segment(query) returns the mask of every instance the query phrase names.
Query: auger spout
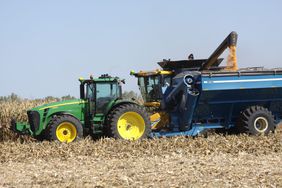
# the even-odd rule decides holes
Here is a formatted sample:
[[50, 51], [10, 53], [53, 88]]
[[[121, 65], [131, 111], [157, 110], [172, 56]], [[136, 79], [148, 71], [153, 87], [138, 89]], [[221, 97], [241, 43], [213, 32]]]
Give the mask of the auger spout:
[[211, 67], [216, 63], [218, 58], [228, 47], [231, 48], [236, 48], [238, 35], [237, 34], [237, 33], [233, 31], [233, 32], [230, 33], [218, 47], [210, 56], [202, 66], [201, 65], [200, 71], [204, 70], [208, 70]]

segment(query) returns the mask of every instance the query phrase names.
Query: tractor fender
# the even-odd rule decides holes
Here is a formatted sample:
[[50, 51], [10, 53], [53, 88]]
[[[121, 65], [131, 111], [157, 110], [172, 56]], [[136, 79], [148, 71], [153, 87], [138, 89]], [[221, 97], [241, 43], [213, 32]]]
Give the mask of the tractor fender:
[[[107, 110], [106, 115], [105, 117], [107, 117], [111, 111], [118, 107], [118, 106], [126, 104], [133, 104], [141, 106], [140, 105], [140, 104], [132, 100], [118, 100], [116, 101], [115, 101], [114, 105], [109, 109]], [[107, 118], [105, 118], [104, 122], [104, 124], [107, 120]]]
[[128, 100], [123, 100], [119, 101], [116, 101], [114, 105], [108, 110], [107, 114], [115, 108], [116, 108], [121, 105], [128, 104], [133, 104], [140, 105], [140, 104], [134, 101]]
[[56, 112], [52, 114], [50, 114], [47, 118], [47, 119], [44, 123], [44, 129], [46, 129], [50, 121], [53, 117], [54, 116], [64, 115], [68, 115], [76, 119], [81, 122], [81, 120], [77, 118], [77, 117], [70, 113], [62, 111], [63, 112]]

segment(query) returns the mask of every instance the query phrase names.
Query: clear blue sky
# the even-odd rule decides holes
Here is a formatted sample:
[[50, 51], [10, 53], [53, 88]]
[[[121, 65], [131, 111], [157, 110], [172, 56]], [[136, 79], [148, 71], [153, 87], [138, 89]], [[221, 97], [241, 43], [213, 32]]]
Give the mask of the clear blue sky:
[[222, 40], [233, 30], [239, 34], [238, 45], [238, 59], [239, 67], [254, 66], [277, 67], [281, 66], [282, 40], [282, 1], [276, 0], [239, 0], [235, 1], [217, 0], [210, 1], [166, 0], [146, 0], [94, 1], [48, 0], [42, 1], [0, 0], [0, 96], [7, 95], [13, 92], [25, 98], [35, 98], [48, 96], [79, 95], [78, 86], [78, 77], [87, 77], [91, 74], [98, 76], [103, 73], [108, 73], [114, 76], [119, 76], [126, 79], [125, 90], [138, 90], [136, 86], [136, 79], [129, 76], [129, 70], [146, 70], [158, 68], [156, 62], [164, 58], [179, 59], [187, 58], [188, 54], [192, 52], [196, 58], [207, 58]]

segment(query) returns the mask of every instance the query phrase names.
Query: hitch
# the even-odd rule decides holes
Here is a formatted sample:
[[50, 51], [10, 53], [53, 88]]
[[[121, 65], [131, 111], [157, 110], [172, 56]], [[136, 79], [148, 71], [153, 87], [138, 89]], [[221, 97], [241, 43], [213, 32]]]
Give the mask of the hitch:
[[23, 135], [32, 135], [33, 133], [30, 128], [30, 125], [28, 123], [20, 122], [16, 122], [16, 119], [12, 118], [11, 120], [11, 124], [10, 129], [18, 134]]

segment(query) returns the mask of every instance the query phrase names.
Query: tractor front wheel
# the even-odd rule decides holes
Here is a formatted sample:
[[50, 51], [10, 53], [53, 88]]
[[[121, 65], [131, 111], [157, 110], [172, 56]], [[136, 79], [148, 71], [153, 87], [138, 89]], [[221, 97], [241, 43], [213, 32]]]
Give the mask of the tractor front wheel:
[[51, 120], [48, 125], [47, 132], [46, 137], [47, 135], [47, 139], [52, 140], [57, 140], [57, 141], [69, 143], [74, 141], [78, 139], [83, 137], [83, 129], [81, 124], [80, 121], [73, 117], [68, 115], [61, 115], [57, 116], [54, 116]]
[[116, 138], [118, 138], [128, 140], [136, 140], [145, 138], [149, 137], [150, 131], [151, 131], [150, 124], [149, 116], [147, 112], [146, 112], [144, 108], [136, 104], [124, 104], [126, 105], [121, 105], [116, 108], [109, 114], [108, 119], [110, 131], [110, 135]]

